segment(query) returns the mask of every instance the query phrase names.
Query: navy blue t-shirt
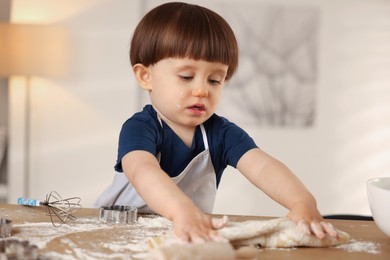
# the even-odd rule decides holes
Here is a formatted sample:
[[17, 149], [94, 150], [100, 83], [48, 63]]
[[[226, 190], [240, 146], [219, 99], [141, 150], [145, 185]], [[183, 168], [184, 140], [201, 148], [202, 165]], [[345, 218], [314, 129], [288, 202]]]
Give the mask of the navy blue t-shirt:
[[[162, 126], [157, 118], [157, 114], [151, 105], [146, 105], [142, 111], [135, 114], [123, 124], [120, 134], [118, 152], [117, 162], [115, 166], [115, 171], [123, 172], [121, 161], [124, 156], [131, 151], [140, 150], [148, 151], [156, 156], [161, 152], [160, 166], [170, 177], [174, 177], [180, 174], [193, 158], [205, 149], [202, 136], [201, 129], [197, 125], [191, 148], [186, 145], [174, 132], [169, 126], [162, 121]], [[220, 116], [213, 114], [207, 121], [203, 123], [206, 131], [210, 152], [218, 186], [223, 172], [228, 165], [236, 167], [237, 163], [243, 154], [252, 149], [257, 147], [254, 141], [244, 130]]]

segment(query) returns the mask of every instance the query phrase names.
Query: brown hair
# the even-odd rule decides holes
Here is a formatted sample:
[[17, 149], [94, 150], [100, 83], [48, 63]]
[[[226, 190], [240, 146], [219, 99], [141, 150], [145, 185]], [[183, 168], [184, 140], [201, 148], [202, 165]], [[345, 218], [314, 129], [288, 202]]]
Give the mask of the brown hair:
[[130, 60], [132, 65], [140, 63], [146, 66], [152, 65], [165, 58], [175, 57], [180, 58], [188, 57], [197, 60], [203, 60], [211, 62], [219, 62], [229, 66], [226, 78], [226, 81], [230, 79], [236, 70], [238, 63], [238, 48], [235, 36], [229, 24], [218, 14], [206, 8], [196, 5], [186, 3], [174, 2], [170, 2], [156, 7], [146, 14], [135, 29], [131, 43], [130, 52]]

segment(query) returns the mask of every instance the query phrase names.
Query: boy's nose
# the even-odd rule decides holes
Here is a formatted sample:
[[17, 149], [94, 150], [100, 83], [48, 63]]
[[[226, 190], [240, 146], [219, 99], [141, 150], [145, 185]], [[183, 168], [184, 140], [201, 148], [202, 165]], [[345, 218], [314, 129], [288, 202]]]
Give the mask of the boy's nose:
[[208, 91], [206, 87], [202, 85], [203, 86], [199, 86], [195, 88], [192, 92], [193, 95], [199, 97], [208, 97]]

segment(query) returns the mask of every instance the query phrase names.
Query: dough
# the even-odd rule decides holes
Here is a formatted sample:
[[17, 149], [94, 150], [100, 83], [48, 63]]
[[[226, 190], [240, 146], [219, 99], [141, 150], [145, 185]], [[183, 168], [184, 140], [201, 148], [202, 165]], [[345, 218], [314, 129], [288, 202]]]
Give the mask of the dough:
[[219, 231], [219, 235], [229, 240], [232, 245], [236, 247], [247, 245], [259, 245], [263, 247], [274, 247], [278, 248], [299, 247], [305, 246], [306, 247], [327, 247], [334, 246], [346, 243], [350, 240], [350, 236], [343, 231], [337, 230], [339, 237], [335, 238], [327, 236], [322, 239], [317, 238], [315, 235], [308, 235], [303, 232], [296, 223], [286, 218], [278, 218], [274, 219], [261, 221], [255, 220], [251, 220], [243, 222], [229, 222], [228, 226], [220, 230]]
[[325, 236], [322, 240], [313, 235], [306, 235], [296, 223], [286, 218], [277, 218], [275, 219], [261, 221], [257, 220], [253, 220], [242, 222], [229, 222], [228, 226], [223, 228], [218, 231], [221, 241], [219, 242], [209, 242], [202, 244], [181, 244], [174, 238], [173, 231], [164, 237], [154, 237], [149, 241], [148, 246], [151, 250], [150, 259], [157, 260], [164, 260], [169, 259], [184, 260], [196, 255], [197, 259], [249, 259], [253, 259], [257, 256], [258, 252], [253, 246], [269, 247], [276, 248], [303, 247], [328, 247], [349, 243], [350, 237], [347, 233], [336, 229], [339, 235], [337, 238]]

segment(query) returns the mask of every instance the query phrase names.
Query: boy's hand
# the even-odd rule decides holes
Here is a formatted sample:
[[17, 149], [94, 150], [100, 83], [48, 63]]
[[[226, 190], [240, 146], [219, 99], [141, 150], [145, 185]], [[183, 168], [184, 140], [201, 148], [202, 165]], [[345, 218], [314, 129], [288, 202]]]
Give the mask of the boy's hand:
[[320, 239], [321, 239], [328, 235], [332, 237], [337, 237], [338, 233], [337, 232], [331, 223], [325, 222], [315, 206], [313, 207], [309, 207], [302, 203], [297, 203], [291, 209], [287, 216], [292, 220], [298, 223], [298, 225], [303, 232], [308, 235], [313, 234]]
[[174, 232], [178, 240], [182, 242], [202, 243], [208, 241], [213, 241], [220, 242], [224, 240], [223, 238], [219, 236], [216, 230], [222, 228], [226, 225], [228, 221], [227, 217], [216, 219], [202, 212], [198, 209], [190, 211], [190, 210], [182, 212], [176, 216], [173, 220], [173, 226]]

